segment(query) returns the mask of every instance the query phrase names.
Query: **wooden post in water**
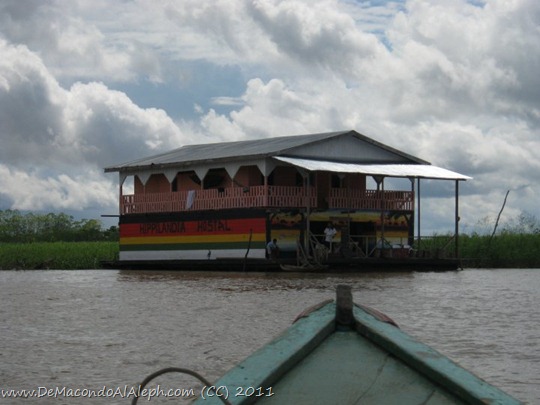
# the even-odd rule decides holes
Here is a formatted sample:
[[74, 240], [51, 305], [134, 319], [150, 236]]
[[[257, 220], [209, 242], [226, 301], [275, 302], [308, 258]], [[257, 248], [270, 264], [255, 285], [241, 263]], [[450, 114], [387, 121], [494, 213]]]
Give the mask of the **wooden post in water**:
[[251, 247], [252, 240], [253, 230], [254, 229], [250, 228], [250, 231], [248, 243], [247, 250], [245, 254], [243, 265], [243, 271], [246, 271], [246, 266], [250, 249]]

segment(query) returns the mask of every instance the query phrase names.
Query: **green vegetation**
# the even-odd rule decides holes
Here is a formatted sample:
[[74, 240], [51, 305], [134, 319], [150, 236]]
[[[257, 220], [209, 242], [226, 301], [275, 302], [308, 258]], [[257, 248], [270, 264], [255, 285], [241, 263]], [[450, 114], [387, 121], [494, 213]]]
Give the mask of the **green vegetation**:
[[[476, 235], [460, 235], [458, 244], [459, 254], [462, 259], [464, 267], [505, 268], [540, 268], [540, 234], [497, 234], [492, 238], [488, 235]], [[445, 236], [438, 235], [422, 240], [422, 249], [430, 252], [431, 256], [448, 257], [453, 256], [454, 248], [454, 241], [449, 235]]]
[[[22, 214], [17, 211], [0, 211], [0, 269], [94, 269], [100, 267], [100, 262], [115, 260], [118, 255], [118, 230], [115, 226], [103, 231], [98, 220], [87, 220], [75, 221], [72, 217], [65, 214]], [[460, 235], [458, 248], [465, 267], [517, 268], [522, 267], [540, 268], [540, 222], [533, 216], [523, 212], [516, 218], [502, 225], [497, 234], [489, 234], [486, 229], [494, 227], [486, 217], [476, 225], [481, 230]], [[452, 256], [454, 251], [454, 241], [451, 235], [435, 235], [428, 238], [423, 238], [419, 249], [432, 256], [439, 257]]]
[[66, 242], [81, 241], [118, 241], [118, 228], [113, 226], [107, 229], [103, 231], [101, 221], [93, 219], [84, 219], [77, 221], [71, 216], [63, 213], [56, 214], [52, 213], [44, 214], [28, 213], [24, 214], [16, 210], [0, 210], [0, 242], [20, 243], [39, 242], [51, 242], [62, 241]]
[[100, 261], [105, 260], [113, 260], [117, 257], [119, 248], [117, 242], [34, 242], [32, 243], [0, 243], [0, 269], [93, 269], [100, 268]]
[[[460, 256], [463, 260], [464, 267], [514, 268], [526, 267], [531, 268], [540, 268], [540, 223], [534, 216], [527, 213], [522, 213], [515, 218], [502, 225], [501, 230], [494, 234], [488, 234], [487, 229], [493, 227], [489, 218], [482, 219], [477, 225], [480, 231], [460, 235], [458, 246]], [[451, 255], [454, 250], [454, 239], [449, 235], [436, 235], [422, 240], [421, 248], [436, 256]]]
[[460, 238], [461, 253], [461, 257], [466, 258], [465, 263], [469, 266], [475, 267], [508, 268], [531, 267], [540, 268], [540, 234], [503, 234], [495, 235], [491, 240], [489, 236], [464, 237]]
[[118, 256], [118, 227], [113, 227], [103, 230], [100, 221], [93, 219], [84, 219], [76, 221], [73, 217], [63, 213], [57, 214], [52, 213], [44, 214], [28, 213], [24, 214], [16, 210], [0, 210], [0, 269], [91, 269], [100, 267], [100, 261], [113, 260]]

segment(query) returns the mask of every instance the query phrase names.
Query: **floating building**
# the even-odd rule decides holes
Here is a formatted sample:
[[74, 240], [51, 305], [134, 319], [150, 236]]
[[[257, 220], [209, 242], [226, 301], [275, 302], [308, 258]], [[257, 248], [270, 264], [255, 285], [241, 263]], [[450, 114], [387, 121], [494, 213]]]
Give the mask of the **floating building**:
[[[415, 236], [415, 212], [419, 215], [418, 199], [420, 179], [437, 179], [455, 181], [456, 191], [455, 219], [457, 236], [459, 182], [471, 177], [438, 167], [351, 130], [347, 131], [230, 142], [189, 145], [164, 153], [105, 168], [105, 172], [119, 172], [119, 208], [120, 252], [117, 264], [129, 267], [171, 267], [224, 268], [238, 262], [258, 270], [268, 265], [266, 246], [269, 241], [277, 238], [281, 261], [309, 260], [324, 241], [324, 229], [331, 222], [338, 232], [325, 253], [324, 261], [359, 267], [369, 264], [410, 261], [419, 262], [413, 248]], [[123, 190], [129, 177], [134, 185], [128, 194]], [[403, 189], [395, 189], [396, 179], [410, 179], [399, 183]]]

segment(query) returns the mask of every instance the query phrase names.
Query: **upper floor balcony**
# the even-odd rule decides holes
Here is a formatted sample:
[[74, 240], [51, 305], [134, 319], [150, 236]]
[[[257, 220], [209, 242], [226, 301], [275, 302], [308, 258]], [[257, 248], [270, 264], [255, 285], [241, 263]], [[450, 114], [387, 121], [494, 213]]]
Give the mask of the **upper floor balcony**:
[[200, 189], [185, 191], [150, 193], [138, 193], [121, 196], [120, 207], [120, 214], [175, 212], [205, 210], [215, 210], [239, 208], [298, 208], [321, 209], [349, 209], [414, 211], [414, 193], [410, 191], [386, 191], [337, 188], [330, 188], [324, 195], [315, 187], [301, 187], [261, 185], [259, 186]]

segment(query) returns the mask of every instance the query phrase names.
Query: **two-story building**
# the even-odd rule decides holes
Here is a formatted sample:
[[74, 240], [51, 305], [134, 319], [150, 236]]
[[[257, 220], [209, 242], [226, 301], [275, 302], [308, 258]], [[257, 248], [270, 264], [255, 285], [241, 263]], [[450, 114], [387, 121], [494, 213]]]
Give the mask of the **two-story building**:
[[[184, 146], [172, 151], [105, 168], [105, 172], [119, 172], [119, 208], [120, 250], [119, 263], [152, 267], [175, 263], [233, 263], [234, 259], [253, 264], [265, 260], [267, 242], [277, 238], [281, 260], [296, 258], [300, 251], [309, 258], [323, 241], [323, 232], [328, 223], [332, 223], [338, 231], [326, 253], [328, 260], [388, 258], [380, 252], [393, 247], [394, 257], [404, 258], [414, 239], [416, 186], [422, 178], [451, 180], [456, 182], [456, 240], [458, 211], [458, 183], [470, 177], [434, 166], [423, 160], [383, 144], [351, 130], [339, 132]], [[124, 189], [128, 180], [133, 184], [128, 194]]]

